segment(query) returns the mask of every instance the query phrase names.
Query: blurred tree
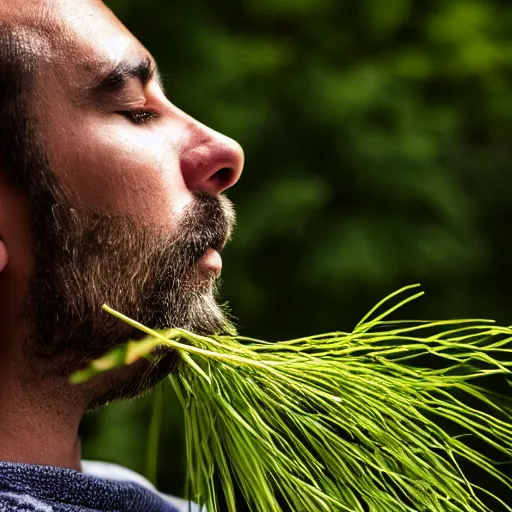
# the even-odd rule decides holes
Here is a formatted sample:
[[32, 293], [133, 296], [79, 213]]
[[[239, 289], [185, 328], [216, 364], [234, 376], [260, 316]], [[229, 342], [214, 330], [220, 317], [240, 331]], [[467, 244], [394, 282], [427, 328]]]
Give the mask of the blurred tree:
[[[110, 0], [112, 9], [153, 53], [162, 68], [171, 101], [210, 126], [239, 140], [246, 150], [246, 171], [239, 185], [229, 193], [238, 206], [239, 228], [226, 253], [223, 290], [245, 335], [275, 339], [334, 329], [349, 329], [380, 298], [404, 284], [422, 282], [428, 297], [407, 309], [413, 317], [487, 316], [510, 324], [508, 223], [512, 217], [511, 131], [512, 123], [512, 5], [506, 1], [462, 0], [435, 2], [404, 0], [234, 0], [171, 2], [164, 0]], [[84, 455], [117, 461], [143, 472], [148, 403], [116, 404], [89, 418], [84, 425]], [[169, 409], [163, 436], [166, 453], [176, 453], [176, 459], [162, 458], [159, 486], [179, 495], [183, 481], [180, 426]]]

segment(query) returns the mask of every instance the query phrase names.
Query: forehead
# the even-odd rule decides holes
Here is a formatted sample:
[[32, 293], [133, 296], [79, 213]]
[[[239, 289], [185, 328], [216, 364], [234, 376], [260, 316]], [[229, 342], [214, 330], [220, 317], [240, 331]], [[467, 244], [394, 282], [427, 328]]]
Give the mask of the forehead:
[[34, 48], [42, 59], [66, 75], [89, 73], [100, 70], [104, 67], [130, 57], [147, 53], [143, 47], [101, 0], [0, 0], [0, 22], [4, 22], [19, 31], [35, 36]]

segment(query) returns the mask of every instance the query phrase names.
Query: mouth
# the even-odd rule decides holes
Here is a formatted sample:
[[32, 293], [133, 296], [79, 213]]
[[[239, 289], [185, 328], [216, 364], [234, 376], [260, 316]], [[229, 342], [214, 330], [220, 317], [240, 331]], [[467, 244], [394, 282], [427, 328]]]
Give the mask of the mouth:
[[213, 274], [217, 277], [219, 277], [221, 273], [222, 269], [222, 259], [219, 251], [215, 249], [210, 247], [205, 252], [198, 262], [198, 265], [200, 269]]

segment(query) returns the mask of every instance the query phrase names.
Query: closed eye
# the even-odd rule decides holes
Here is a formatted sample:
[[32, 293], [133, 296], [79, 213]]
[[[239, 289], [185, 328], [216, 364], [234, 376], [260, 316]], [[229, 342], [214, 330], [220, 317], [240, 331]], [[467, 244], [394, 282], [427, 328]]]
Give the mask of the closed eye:
[[156, 118], [157, 116], [155, 112], [148, 110], [129, 110], [125, 111], [118, 111], [117, 114], [121, 115], [126, 118], [134, 124], [139, 125], [143, 124]]

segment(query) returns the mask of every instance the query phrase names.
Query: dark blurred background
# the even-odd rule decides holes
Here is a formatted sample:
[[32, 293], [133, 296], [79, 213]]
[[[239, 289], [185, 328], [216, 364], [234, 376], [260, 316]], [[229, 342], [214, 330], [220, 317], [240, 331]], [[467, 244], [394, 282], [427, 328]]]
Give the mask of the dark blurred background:
[[[246, 151], [246, 167], [241, 182], [228, 194], [237, 204], [239, 227], [224, 256], [223, 293], [239, 323], [242, 334], [273, 340], [338, 329], [350, 329], [382, 297], [406, 284], [421, 283], [428, 294], [400, 314], [405, 318], [489, 317], [508, 325], [512, 323], [510, 261], [512, 254], [509, 225], [512, 218], [512, 3], [508, 0], [384, 0], [186, 0], [112, 0], [106, 2], [153, 54], [162, 70], [171, 101], [206, 124], [238, 140]], [[118, 462], [144, 474], [151, 399], [147, 398], [113, 405], [87, 418], [83, 427], [84, 457]], [[166, 406], [158, 480], [160, 489], [179, 495], [183, 493], [184, 473], [183, 438], [179, 406]]]

